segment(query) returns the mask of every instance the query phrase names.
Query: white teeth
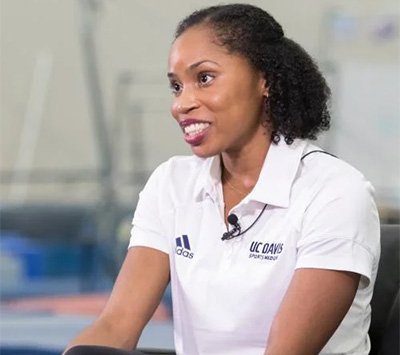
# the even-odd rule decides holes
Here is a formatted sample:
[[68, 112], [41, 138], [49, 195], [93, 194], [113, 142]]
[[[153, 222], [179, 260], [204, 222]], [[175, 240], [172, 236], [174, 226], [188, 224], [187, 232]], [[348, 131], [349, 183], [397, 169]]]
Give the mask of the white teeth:
[[184, 132], [191, 135], [198, 134], [209, 126], [209, 123], [198, 123], [196, 124], [192, 124], [188, 126], [184, 127]]

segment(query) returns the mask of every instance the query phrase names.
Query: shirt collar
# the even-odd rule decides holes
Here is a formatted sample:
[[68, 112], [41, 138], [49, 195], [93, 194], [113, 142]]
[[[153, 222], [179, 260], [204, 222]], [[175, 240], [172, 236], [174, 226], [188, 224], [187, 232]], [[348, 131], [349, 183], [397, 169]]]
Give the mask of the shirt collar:
[[267, 204], [286, 208], [289, 206], [291, 189], [298, 170], [303, 152], [307, 143], [303, 140], [295, 139], [291, 145], [287, 145], [282, 136], [278, 144], [271, 143], [258, 180], [254, 188], [246, 199], [256, 200]]
[[200, 198], [201, 199], [204, 193], [208, 194], [215, 199], [217, 195], [217, 188], [221, 181], [221, 176], [220, 155], [218, 155], [208, 158], [198, 158], [204, 160], [203, 165], [196, 183], [194, 190], [194, 195], [196, 200]]
[[[282, 136], [278, 144], [271, 143], [258, 180], [254, 188], [244, 200], [255, 200], [267, 204], [287, 208], [289, 205], [291, 189], [294, 180], [300, 164], [301, 159], [307, 143], [303, 140], [295, 139], [291, 145], [287, 145]], [[221, 176], [220, 155], [209, 158], [198, 158], [205, 160], [194, 190], [194, 195], [196, 199], [201, 199], [204, 192], [215, 198], [217, 195], [217, 189], [221, 181]]]

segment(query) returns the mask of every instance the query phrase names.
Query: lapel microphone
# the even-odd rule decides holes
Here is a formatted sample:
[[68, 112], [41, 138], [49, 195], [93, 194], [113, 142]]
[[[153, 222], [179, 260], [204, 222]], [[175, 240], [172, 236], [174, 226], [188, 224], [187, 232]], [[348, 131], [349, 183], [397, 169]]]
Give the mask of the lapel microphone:
[[246, 229], [245, 229], [242, 233], [240, 224], [238, 222], [238, 217], [234, 214], [232, 214], [228, 215], [227, 220], [229, 224], [233, 226], [232, 230], [224, 233], [221, 239], [223, 241], [232, 239], [232, 238], [240, 236], [244, 234], [255, 225], [256, 222], [258, 221], [268, 205], [266, 203], [260, 213], [251, 225]]
[[224, 240], [228, 240], [240, 235], [241, 229], [241, 227], [239, 223], [238, 222], [238, 217], [234, 214], [230, 214], [227, 218], [229, 224], [233, 226], [232, 230], [224, 233], [221, 239]]

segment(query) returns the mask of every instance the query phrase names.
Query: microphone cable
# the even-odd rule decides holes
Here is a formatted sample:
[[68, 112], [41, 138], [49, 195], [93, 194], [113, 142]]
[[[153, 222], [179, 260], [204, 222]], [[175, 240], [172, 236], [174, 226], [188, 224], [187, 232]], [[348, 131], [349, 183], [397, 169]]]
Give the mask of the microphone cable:
[[[236, 237], [243, 235], [254, 226], [264, 212], [268, 204], [265, 204], [263, 208], [257, 217], [249, 227], [242, 232], [241, 233], [241, 228], [239, 223], [237, 223], [238, 217], [234, 214], [230, 214], [227, 219], [228, 219], [229, 224], [233, 225], [234, 227], [231, 231], [225, 232], [222, 237], [221, 240], [229, 240]], [[237, 234], [235, 233], [240, 232]]]
[[[241, 227], [239, 223], [238, 222], [238, 217], [234, 214], [230, 214], [227, 219], [229, 224], [233, 225], [233, 229], [230, 231], [225, 232], [222, 237], [221, 240], [229, 240], [240, 236], [245, 234], [248, 230], [252, 228], [259, 219], [264, 212], [268, 204], [265, 204], [262, 210], [255, 220], [254, 221], [247, 229], [242, 232], [241, 231]], [[325, 151], [321, 150], [312, 150], [301, 157], [300, 161], [301, 161], [309, 155], [315, 153], [321, 153], [329, 155], [333, 157], [338, 158], [335, 155]]]

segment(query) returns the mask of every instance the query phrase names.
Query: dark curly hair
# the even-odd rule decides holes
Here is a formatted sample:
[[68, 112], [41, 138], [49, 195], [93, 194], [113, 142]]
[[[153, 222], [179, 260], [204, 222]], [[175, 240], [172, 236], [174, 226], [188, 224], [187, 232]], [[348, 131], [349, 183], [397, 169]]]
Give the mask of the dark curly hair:
[[257, 7], [246, 4], [231, 4], [210, 7], [194, 12], [179, 23], [175, 33], [175, 40], [189, 28], [198, 25], [210, 26], [216, 36], [216, 43], [226, 48], [229, 53], [236, 53], [245, 57], [264, 75], [267, 82], [269, 95], [266, 104], [266, 110], [272, 129], [272, 141], [276, 143], [280, 141], [280, 135], [284, 136], [286, 144], [291, 144], [295, 138], [316, 140], [318, 133], [329, 129], [330, 123], [330, 115], [328, 105], [330, 97], [330, 90], [316, 64], [307, 52], [298, 44], [292, 40], [285, 37], [281, 25], [267, 12]]

